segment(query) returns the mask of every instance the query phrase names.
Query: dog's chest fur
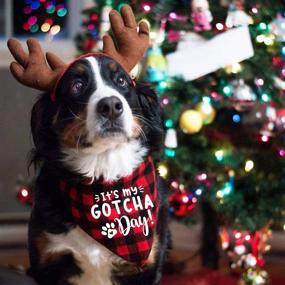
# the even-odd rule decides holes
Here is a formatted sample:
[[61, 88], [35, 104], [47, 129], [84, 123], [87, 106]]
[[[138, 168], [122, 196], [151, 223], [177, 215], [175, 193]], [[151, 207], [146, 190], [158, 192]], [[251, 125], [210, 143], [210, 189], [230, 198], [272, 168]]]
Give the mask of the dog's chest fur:
[[[132, 266], [121, 258], [110, 251], [105, 247], [95, 240], [93, 239], [78, 226], [64, 234], [55, 234], [45, 233], [48, 242], [48, 246], [43, 254], [46, 255], [67, 252], [71, 252], [72, 253], [82, 272], [79, 276], [72, 277], [67, 281], [71, 284], [82, 285], [115, 285], [117, 284], [114, 278], [112, 278], [113, 270], [117, 268], [132, 268]], [[147, 263], [152, 264], [154, 263], [158, 248], [158, 240], [156, 235], [154, 241]], [[134, 272], [138, 270], [134, 266]]]
[[113, 264], [121, 264], [124, 262], [121, 258], [116, 256], [105, 247], [93, 239], [78, 226], [64, 234], [55, 234], [46, 233], [49, 245], [48, 246], [45, 254], [52, 254], [67, 251], [72, 252], [83, 273], [78, 277], [73, 277], [69, 280], [71, 284], [82, 285], [112, 285], [111, 276], [112, 274]]

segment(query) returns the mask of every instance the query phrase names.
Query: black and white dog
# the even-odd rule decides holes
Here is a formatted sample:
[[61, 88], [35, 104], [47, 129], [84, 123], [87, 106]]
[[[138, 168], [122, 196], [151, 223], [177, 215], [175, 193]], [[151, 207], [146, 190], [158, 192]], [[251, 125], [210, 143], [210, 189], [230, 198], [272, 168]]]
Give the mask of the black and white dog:
[[94, 56], [90, 55], [80, 59], [71, 64], [60, 79], [54, 91], [54, 102], [48, 93], [42, 95], [33, 108], [31, 122], [32, 133], [35, 146], [33, 161], [38, 167], [38, 176], [36, 182], [35, 200], [29, 226], [29, 247], [31, 266], [30, 273], [40, 284], [93, 285], [137, 285], [142, 284], [147, 285], [160, 284], [162, 267], [166, 257], [169, 241], [167, 191], [161, 180], [157, 176], [158, 194], [158, 216], [151, 251], [145, 264], [141, 267], [127, 262], [110, 251], [87, 234], [73, 219], [62, 198], [58, 184], [60, 178], [75, 184], [86, 178], [93, 182], [100, 179], [112, 182], [129, 175], [152, 153], [159, 149], [163, 135], [161, 112], [158, 100], [154, 92], [139, 83], [135, 85], [125, 70], [111, 58], [103, 55]]

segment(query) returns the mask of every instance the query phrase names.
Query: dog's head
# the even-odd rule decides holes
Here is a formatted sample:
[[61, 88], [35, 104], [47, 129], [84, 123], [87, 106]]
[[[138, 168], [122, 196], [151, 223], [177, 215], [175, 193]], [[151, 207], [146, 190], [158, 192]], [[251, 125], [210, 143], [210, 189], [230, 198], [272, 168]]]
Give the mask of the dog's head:
[[[49, 94], [44, 94], [34, 106], [32, 114], [32, 132], [37, 154], [47, 160], [59, 159], [59, 153], [67, 165], [83, 174], [94, 178], [102, 175], [109, 179], [115, 178], [108, 172], [113, 171], [116, 178], [130, 173], [130, 168], [134, 168], [143, 158], [146, 154], [158, 148], [161, 142], [162, 134], [161, 112], [156, 94], [149, 88], [139, 84], [135, 85], [125, 70], [113, 59], [104, 55], [83, 57], [70, 65], [58, 82], [54, 93], [55, 99], [53, 103]], [[118, 164], [116, 169], [112, 169], [112, 164]], [[123, 168], [129, 159], [129, 167]], [[122, 169], [118, 169], [120, 164]]]

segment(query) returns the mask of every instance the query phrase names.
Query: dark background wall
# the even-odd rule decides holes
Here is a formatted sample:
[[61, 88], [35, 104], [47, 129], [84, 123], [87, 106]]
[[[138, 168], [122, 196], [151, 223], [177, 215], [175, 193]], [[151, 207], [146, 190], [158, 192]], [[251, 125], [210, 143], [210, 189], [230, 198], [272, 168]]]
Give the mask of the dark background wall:
[[7, 67], [0, 69], [0, 130], [1, 134], [0, 141], [0, 214], [5, 213], [10, 213], [26, 211], [30, 209], [21, 205], [15, 198], [17, 187], [17, 179], [19, 175], [27, 176], [28, 174], [27, 169], [28, 153], [32, 146], [32, 139], [31, 139], [29, 122], [31, 109], [36, 97], [37, 91], [32, 90], [22, 86], [14, 80]]

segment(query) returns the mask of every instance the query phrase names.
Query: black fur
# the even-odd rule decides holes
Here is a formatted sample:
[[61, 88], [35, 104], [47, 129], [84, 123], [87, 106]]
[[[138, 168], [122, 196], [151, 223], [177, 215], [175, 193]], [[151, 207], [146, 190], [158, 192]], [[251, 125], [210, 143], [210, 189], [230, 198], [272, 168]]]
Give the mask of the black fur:
[[[36, 181], [35, 200], [29, 225], [29, 249], [31, 265], [30, 274], [41, 284], [68, 285], [68, 279], [73, 276], [79, 276], [84, 273], [70, 251], [65, 253], [53, 260], [42, 262], [42, 250], [39, 246], [39, 239], [43, 232], [55, 234], [66, 233], [76, 226], [73, 222], [65, 206], [58, 187], [58, 181], [63, 178], [76, 183], [82, 180], [81, 176], [67, 168], [61, 161], [63, 157], [61, 135], [67, 125], [71, 123], [78, 114], [86, 111], [88, 100], [96, 88], [96, 84], [88, 62], [83, 59], [74, 63], [64, 75], [57, 86], [55, 103], [51, 101], [50, 94], [43, 94], [34, 106], [32, 111], [31, 124], [32, 134], [35, 146], [34, 155], [32, 160], [38, 168], [39, 174]], [[142, 125], [145, 135], [138, 138], [144, 146], [148, 147], [150, 153], [159, 149], [163, 134], [161, 112], [156, 94], [149, 88], [140, 84], [134, 86], [131, 80], [124, 70], [116, 64], [116, 68], [112, 69], [109, 65], [115, 61], [102, 55], [99, 59], [102, 77], [111, 87], [115, 88], [125, 97], [133, 112], [143, 118]], [[154, 285], [160, 284], [162, 269], [169, 243], [167, 191], [162, 181], [158, 177], [159, 193], [159, 211], [157, 228], [156, 232], [159, 238], [159, 246], [155, 263], [139, 273], [118, 277], [114, 271], [112, 280], [121, 285], [141, 284]], [[127, 83], [124, 87], [117, 83], [122, 77]], [[79, 142], [81, 148], [85, 147], [86, 141]], [[76, 88], [78, 81], [81, 88]]]

